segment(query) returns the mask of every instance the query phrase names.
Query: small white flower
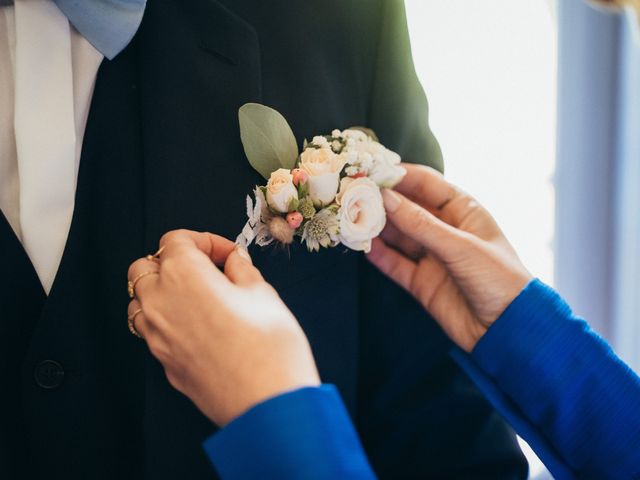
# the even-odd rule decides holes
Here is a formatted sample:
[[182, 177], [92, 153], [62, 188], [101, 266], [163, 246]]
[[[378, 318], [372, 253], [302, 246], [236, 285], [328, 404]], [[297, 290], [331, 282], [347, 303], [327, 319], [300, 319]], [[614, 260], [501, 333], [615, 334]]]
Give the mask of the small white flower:
[[347, 139], [347, 145], [344, 151], [350, 165], [357, 166], [380, 187], [391, 188], [397, 184], [404, 176], [406, 172], [404, 168], [400, 166], [401, 160], [400, 156], [369, 137], [363, 132], [355, 130], [348, 130], [344, 132]]
[[339, 238], [341, 243], [353, 250], [370, 252], [372, 239], [380, 234], [386, 224], [386, 216], [382, 198], [379, 187], [371, 180], [365, 177], [354, 179], [346, 177], [342, 179], [340, 191], [336, 199], [340, 207], [338, 213], [339, 229]]
[[369, 169], [369, 178], [382, 188], [392, 188], [399, 183], [406, 174], [406, 170], [400, 165], [401, 159], [398, 154], [383, 147], [384, 150], [373, 157], [372, 165]]
[[337, 193], [339, 185], [340, 175], [346, 161], [344, 155], [338, 155], [329, 148], [307, 148], [301, 155], [299, 168], [307, 173], [309, 177], [307, 184], [309, 188], [309, 195], [315, 206], [324, 206], [330, 204], [334, 199]]
[[314, 136], [311, 143], [312, 144], [316, 147], [321, 148], [330, 148], [330, 145], [327, 139], [323, 136]]
[[359, 156], [357, 151], [353, 149], [348, 148], [348, 147], [343, 150], [342, 155], [343, 155], [345, 159], [347, 164], [352, 165], [359, 165]]
[[306, 244], [309, 251], [319, 251], [321, 247], [327, 248], [336, 246], [339, 242], [338, 234], [339, 230], [339, 226], [337, 217], [333, 210], [328, 208], [320, 211], [310, 220], [305, 224], [302, 235], [302, 241]]
[[355, 166], [350, 166], [345, 169], [345, 173], [349, 176], [354, 176], [358, 174], [360, 170], [359, 167]]
[[365, 151], [365, 152], [360, 153], [357, 164], [360, 166], [363, 171], [368, 172], [372, 167], [374, 163], [374, 158], [371, 153]]
[[342, 138], [343, 136], [342, 132], [338, 129], [334, 129], [331, 133], [331, 136], [335, 138]]
[[272, 173], [267, 184], [267, 188], [266, 199], [269, 205], [275, 210], [282, 213], [288, 213], [290, 203], [294, 200], [298, 200], [298, 191], [293, 182], [293, 176], [289, 170], [281, 168]]
[[356, 142], [361, 142], [366, 141], [370, 138], [362, 130], [348, 129], [342, 132], [344, 139], [345, 137], [349, 143], [349, 141]]
[[347, 144], [345, 151], [348, 156], [349, 164], [359, 166], [364, 173], [368, 174], [370, 169], [374, 166], [374, 158], [384, 152], [384, 147], [371, 139], [363, 132], [355, 130], [348, 130], [349, 134], [347, 138]]

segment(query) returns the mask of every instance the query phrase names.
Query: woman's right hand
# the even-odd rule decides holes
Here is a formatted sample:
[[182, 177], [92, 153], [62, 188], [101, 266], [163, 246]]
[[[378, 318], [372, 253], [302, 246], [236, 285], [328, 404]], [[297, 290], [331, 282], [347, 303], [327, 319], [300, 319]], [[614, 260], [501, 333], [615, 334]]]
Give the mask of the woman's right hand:
[[471, 197], [445, 180], [439, 172], [428, 167], [404, 164], [409, 173], [396, 188], [397, 192], [385, 190], [383, 194], [389, 222], [381, 237], [375, 240], [368, 258], [379, 269], [412, 294], [435, 319], [451, 339], [465, 351], [470, 352], [482, 336], [532, 278], [490, 214]]

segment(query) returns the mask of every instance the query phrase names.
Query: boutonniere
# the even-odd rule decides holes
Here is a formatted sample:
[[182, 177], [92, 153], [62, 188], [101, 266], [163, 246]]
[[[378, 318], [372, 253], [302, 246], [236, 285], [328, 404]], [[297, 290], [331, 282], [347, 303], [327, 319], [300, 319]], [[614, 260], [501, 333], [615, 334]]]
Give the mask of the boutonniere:
[[306, 140], [300, 153], [293, 133], [284, 117], [275, 110], [260, 104], [249, 103], [242, 106], [239, 111], [241, 140], [249, 162], [267, 181], [266, 185], [255, 187], [254, 198], [246, 196], [248, 220], [236, 242], [246, 247], [254, 242], [261, 247], [275, 243], [289, 245], [298, 237], [310, 251], [343, 245], [353, 250], [369, 252], [371, 241], [380, 234], [387, 222], [380, 188], [393, 188], [407, 172], [400, 165], [400, 156], [379, 143], [373, 131], [360, 127], [343, 130], [333, 130], [330, 134], [314, 136], [310, 142]]

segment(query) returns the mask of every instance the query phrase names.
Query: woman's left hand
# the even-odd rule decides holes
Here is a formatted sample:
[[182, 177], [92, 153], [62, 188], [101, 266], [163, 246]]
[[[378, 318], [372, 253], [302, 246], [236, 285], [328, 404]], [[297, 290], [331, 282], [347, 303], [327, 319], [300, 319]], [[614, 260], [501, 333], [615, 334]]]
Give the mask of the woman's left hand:
[[[134, 316], [135, 328], [145, 339], [152, 353], [162, 364], [170, 384], [189, 397], [203, 413], [218, 425], [223, 426], [259, 402], [287, 391], [302, 387], [319, 385], [320, 380], [308, 342], [298, 322], [276, 293], [253, 265], [246, 249], [235, 249], [233, 242], [216, 235], [181, 230], [165, 234], [160, 243], [162, 253], [158, 259], [142, 258], [133, 263], [129, 270], [129, 281], [135, 281], [135, 299], [129, 304], [129, 315]], [[215, 265], [224, 265], [224, 273]]]

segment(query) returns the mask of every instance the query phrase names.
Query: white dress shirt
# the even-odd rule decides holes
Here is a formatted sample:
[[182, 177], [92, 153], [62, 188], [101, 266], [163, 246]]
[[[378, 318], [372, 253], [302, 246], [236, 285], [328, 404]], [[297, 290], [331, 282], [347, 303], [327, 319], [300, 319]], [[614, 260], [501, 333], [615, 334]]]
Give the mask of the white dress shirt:
[[27, 252], [46, 292], [50, 291], [64, 250], [73, 212], [77, 175], [84, 132], [98, 69], [104, 56], [70, 25], [66, 17], [51, 0], [16, 0], [15, 6], [0, 7], [0, 208]]

